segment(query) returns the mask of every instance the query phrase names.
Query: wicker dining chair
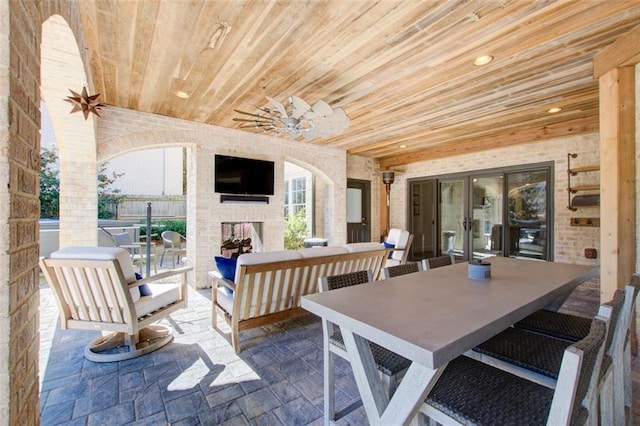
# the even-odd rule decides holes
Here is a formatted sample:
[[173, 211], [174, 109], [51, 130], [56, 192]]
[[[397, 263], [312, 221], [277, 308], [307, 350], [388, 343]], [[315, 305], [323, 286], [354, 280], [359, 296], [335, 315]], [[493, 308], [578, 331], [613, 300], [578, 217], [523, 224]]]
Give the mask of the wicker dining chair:
[[452, 255], [444, 255], [431, 258], [423, 259], [421, 263], [422, 263], [423, 270], [427, 270], [436, 268], [441, 267], [452, 265], [455, 263]]
[[586, 338], [573, 344], [564, 351], [556, 388], [552, 389], [463, 355], [455, 359], [449, 363], [421, 407], [419, 411], [438, 423], [447, 424], [454, 422], [461, 424], [553, 424], [563, 425], [585, 424], [589, 418], [589, 400], [588, 395], [598, 377], [607, 331], [607, 321], [598, 317], [593, 321], [591, 331]]
[[[479, 360], [492, 364], [526, 378], [551, 387], [555, 387], [559, 374], [564, 350], [571, 345], [569, 341], [543, 335], [512, 327], [499, 334], [473, 349], [479, 356], [469, 354]], [[605, 344], [604, 355], [599, 378], [591, 396], [591, 414], [597, 415], [599, 398], [604, 424], [612, 424], [604, 419], [614, 416], [614, 399], [612, 394], [614, 379], [613, 362], [621, 363], [624, 343], [627, 331], [624, 319], [626, 313], [625, 292], [617, 289], [613, 299], [600, 308], [599, 315], [604, 317], [609, 316], [609, 331]], [[624, 419], [624, 411], [620, 413]]]
[[398, 265], [385, 267], [381, 269], [381, 278], [384, 279], [422, 271], [423, 270], [423, 266], [421, 262], [406, 262], [408, 263]]
[[[338, 327], [329, 321], [323, 320], [324, 356], [324, 407], [325, 425], [336, 421], [361, 405], [363, 401], [359, 400], [346, 407], [337, 410], [335, 406], [335, 390], [334, 383], [335, 355], [348, 361], [349, 357], [342, 335]], [[400, 379], [409, 367], [411, 361], [381, 346], [371, 342], [370, 347], [377, 367], [385, 386], [387, 396], [392, 395], [396, 388]], [[319, 279], [319, 287], [321, 292], [334, 290], [355, 285], [359, 285], [372, 282], [372, 270], [364, 270], [345, 274], [321, 277]]]

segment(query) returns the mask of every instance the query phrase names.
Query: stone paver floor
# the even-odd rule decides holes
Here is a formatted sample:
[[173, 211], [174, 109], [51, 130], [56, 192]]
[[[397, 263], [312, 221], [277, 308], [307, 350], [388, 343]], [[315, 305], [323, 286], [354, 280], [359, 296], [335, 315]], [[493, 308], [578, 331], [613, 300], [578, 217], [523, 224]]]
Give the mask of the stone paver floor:
[[[322, 367], [322, 330], [320, 320], [311, 316], [240, 333], [244, 350], [237, 356], [231, 348], [225, 322], [221, 321], [223, 334], [212, 330], [210, 323], [211, 307], [210, 290], [189, 291], [189, 306], [161, 322], [174, 328], [175, 340], [160, 350], [135, 359], [112, 363], [93, 363], [83, 358], [83, 347], [98, 336], [97, 332], [60, 329], [56, 304], [50, 289], [45, 283], [41, 287], [41, 350], [40, 370], [41, 388], [41, 425], [166, 425], [210, 425], [214, 424], [237, 425], [322, 425], [323, 384]], [[340, 404], [352, 402], [358, 395], [349, 364], [337, 359], [337, 395]], [[566, 311], [592, 313], [597, 307], [597, 289], [588, 288], [576, 292], [566, 305]], [[360, 408], [341, 420], [339, 425], [367, 425], [364, 410]], [[634, 380], [636, 387], [640, 380], [640, 363], [636, 357], [634, 361]], [[640, 412], [640, 405], [636, 403], [636, 417]]]

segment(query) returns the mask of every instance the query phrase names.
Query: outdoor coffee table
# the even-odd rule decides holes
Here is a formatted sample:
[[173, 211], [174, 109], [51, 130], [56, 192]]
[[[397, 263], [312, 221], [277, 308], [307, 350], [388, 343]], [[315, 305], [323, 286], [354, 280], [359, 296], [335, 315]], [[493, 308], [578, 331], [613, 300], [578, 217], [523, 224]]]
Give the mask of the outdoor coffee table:
[[[338, 325], [341, 329], [356, 381], [369, 421], [373, 425], [408, 424], [415, 416], [420, 406], [449, 361], [459, 356], [537, 310], [548, 306], [567, 297], [576, 286], [597, 274], [597, 267], [514, 259], [502, 257], [486, 259], [492, 263], [491, 280], [468, 279], [467, 262], [379, 281], [373, 283], [304, 296], [301, 301], [303, 308]], [[413, 361], [390, 401], [386, 396], [367, 341], [377, 343]]]

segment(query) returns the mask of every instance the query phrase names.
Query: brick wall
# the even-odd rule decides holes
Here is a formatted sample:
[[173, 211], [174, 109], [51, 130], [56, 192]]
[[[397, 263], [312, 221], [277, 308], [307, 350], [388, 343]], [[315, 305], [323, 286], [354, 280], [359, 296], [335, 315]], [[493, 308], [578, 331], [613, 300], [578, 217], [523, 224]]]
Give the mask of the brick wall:
[[[37, 277], [39, 204], [38, 199], [39, 138], [40, 119], [39, 104], [40, 12], [33, 1], [11, 1], [8, 6], [3, 0], [1, 17], [9, 20], [0, 25], [1, 30], [3, 43], [1, 61], [3, 67], [10, 66], [1, 73], [2, 91], [5, 96], [8, 81], [8, 104], [0, 105], [2, 120], [8, 119], [2, 125], [2, 146], [0, 158], [0, 177], [3, 183], [0, 187], [0, 222], [4, 230], [0, 253], [0, 322], [2, 328], [0, 340], [7, 339], [1, 342], [0, 373], [0, 423], [11, 424], [38, 424], [38, 353], [39, 349], [38, 316], [39, 298]], [[9, 35], [8, 55], [6, 41]]]
[[[408, 165], [404, 173], [396, 174], [396, 180], [391, 191], [392, 205], [407, 206], [407, 179], [462, 172], [468, 172], [500, 167], [547, 162], [554, 162], [554, 238], [554, 260], [560, 262], [587, 264], [598, 264], [598, 260], [584, 259], [583, 249], [590, 246], [599, 249], [600, 227], [580, 227], [570, 226], [570, 217], [599, 217], [599, 208], [581, 209], [573, 213], [567, 209], [567, 153], [579, 153], [574, 165], [599, 165], [599, 135], [594, 134], [558, 139], [451, 157], [446, 159], [420, 162]], [[391, 226], [408, 227], [405, 209], [391, 209]], [[592, 178], [599, 179], [599, 174], [593, 175], [576, 176], [576, 182]]]
[[[98, 121], [98, 161], [104, 161], [127, 152], [162, 146], [188, 146], [187, 163], [187, 251], [196, 255], [187, 254], [188, 263], [194, 267], [195, 272], [189, 283], [198, 287], [208, 287], [207, 273], [213, 266], [213, 256], [219, 254], [222, 222], [263, 222], [263, 234], [265, 250], [278, 250], [283, 248], [284, 218], [283, 212], [284, 182], [284, 162], [289, 161], [302, 166], [313, 172], [323, 192], [317, 217], [322, 223], [323, 237], [328, 238], [331, 245], [346, 242], [346, 153], [338, 149], [316, 145], [310, 145], [284, 139], [259, 135], [115, 107], [109, 107], [101, 114], [103, 118]], [[214, 154], [229, 155], [275, 161], [275, 195], [270, 197], [270, 204], [242, 203], [221, 203], [219, 194], [214, 194]]]

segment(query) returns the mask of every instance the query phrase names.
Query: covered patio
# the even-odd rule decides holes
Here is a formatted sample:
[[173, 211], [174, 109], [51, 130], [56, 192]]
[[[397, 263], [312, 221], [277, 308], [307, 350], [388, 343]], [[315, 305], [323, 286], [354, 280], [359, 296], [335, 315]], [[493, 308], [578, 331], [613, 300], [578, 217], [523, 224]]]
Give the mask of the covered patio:
[[[321, 234], [331, 245], [347, 243], [347, 181], [370, 181], [371, 239], [376, 241], [392, 227], [411, 228], [412, 181], [460, 173], [545, 164], [550, 169], [550, 261], [600, 266], [600, 281], [583, 286], [563, 309], [589, 316], [640, 268], [637, 246], [640, 229], [640, 176], [636, 167], [640, 151], [640, 51], [640, 4], [636, 1], [472, 2], [327, 2], [266, 2], [202, 1], [192, 10], [175, 1], [0, 0], [0, 188], [0, 218], [4, 235], [0, 243], [0, 371], [0, 424], [103, 424], [107, 422], [143, 424], [322, 424], [322, 340], [319, 320], [311, 316], [241, 333], [248, 349], [236, 356], [226, 338], [211, 329], [211, 299], [207, 274], [220, 247], [223, 222], [249, 221], [263, 223], [266, 252], [282, 249], [284, 190], [278, 186], [266, 205], [247, 203], [235, 208], [213, 191], [214, 158], [217, 153], [274, 161], [276, 181], [282, 182], [285, 161], [303, 166], [315, 174]], [[51, 291], [38, 280], [38, 179], [42, 98], [48, 102], [61, 142], [61, 246], [96, 246], [95, 165], [127, 152], [167, 146], [186, 148], [187, 203], [190, 307], [164, 320], [175, 330], [176, 341], [151, 355], [111, 364], [96, 364], [83, 359], [81, 348], [95, 333], [60, 330]], [[230, 111], [263, 106], [266, 96], [319, 98], [346, 110], [353, 124], [344, 134], [303, 140], [236, 126]], [[571, 171], [566, 155], [579, 152], [585, 165], [598, 165], [600, 204], [575, 215], [566, 203]], [[68, 89], [81, 90], [102, 94], [106, 107], [101, 117], [69, 114]], [[348, 402], [358, 395], [347, 364], [340, 364], [339, 396]], [[488, 47], [494, 50], [496, 68], [478, 68], [472, 61]], [[634, 357], [635, 423], [640, 423], [638, 380], [640, 361]], [[380, 175], [387, 169], [397, 173], [392, 192], [387, 195]], [[367, 424], [360, 409], [344, 420], [343, 424]], [[632, 345], [637, 349], [639, 324], [637, 310]], [[313, 50], [300, 40], [315, 40]], [[172, 25], [170, 33], [154, 32]], [[561, 103], [559, 114], [549, 112]]]

